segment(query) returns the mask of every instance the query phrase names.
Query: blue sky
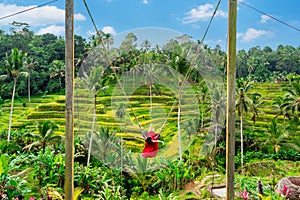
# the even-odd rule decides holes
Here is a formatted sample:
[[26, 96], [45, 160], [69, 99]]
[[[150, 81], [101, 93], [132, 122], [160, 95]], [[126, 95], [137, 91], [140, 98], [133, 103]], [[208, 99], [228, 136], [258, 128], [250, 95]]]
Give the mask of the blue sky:
[[[87, 0], [90, 10], [99, 29], [111, 33], [116, 36], [123, 32], [130, 31], [134, 29], [148, 27], [156, 27], [163, 28], [190, 35], [194, 40], [201, 40], [218, 0], [128, 0]], [[282, 24], [251, 9], [238, 2], [237, 25], [237, 49], [248, 49], [255, 46], [263, 47], [268, 46], [275, 50], [279, 44], [290, 45], [296, 47], [300, 47], [300, 32]], [[58, 35], [64, 35], [64, 14], [65, 0], [59, 0], [46, 6], [6, 19], [0, 21], [0, 28], [7, 31], [12, 21], [19, 21], [29, 23], [32, 29], [38, 34], [42, 34], [48, 32]], [[281, 1], [277, 0], [243, 0], [241, 1], [279, 19], [291, 25], [300, 29], [300, 17], [299, 13], [300, 1], [298, 0]], [[204, 42], [213, 48], [218, 44], [223, 50], [226, 47], [228, 7], [228, 0], [222, 0], [219, 8], [206, 37]], [[75, 33], [82, 36], [89, 38], [91, 34], [95, 33], [94, 29], [82, 0], [75, 0]], [[0, 18], [7, 15], [50, 1], [51, 0], [2, 0], [0, 3]]]

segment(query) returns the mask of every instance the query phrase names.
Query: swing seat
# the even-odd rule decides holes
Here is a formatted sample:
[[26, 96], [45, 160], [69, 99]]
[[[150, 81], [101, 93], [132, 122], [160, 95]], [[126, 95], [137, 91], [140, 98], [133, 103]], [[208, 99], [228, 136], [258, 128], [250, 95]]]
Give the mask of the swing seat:
[[160, 135], [155, 133], [154, 131], [149, 131], [151, 132], [145, 133], [145, 134], [147, 138], [146, 138], [145, 142], [145, 146], [143, 150], [142, 155], [145, 158], [151, 158], [156, 156], [158, 152], [158, 144], [157, 142], [153, 142], [153, 140], [158, 140], [160, 137]]

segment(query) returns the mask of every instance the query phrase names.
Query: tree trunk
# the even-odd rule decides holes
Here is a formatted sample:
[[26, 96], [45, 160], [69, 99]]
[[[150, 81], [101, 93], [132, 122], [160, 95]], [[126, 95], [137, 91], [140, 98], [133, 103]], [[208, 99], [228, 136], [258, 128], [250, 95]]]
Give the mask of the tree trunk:
[[235, 94], [236, 74], [236, 26], [237, 0], [228, 0], [228, 6], [229, 10], [228, 15], [228, 43], [227, 66], [227, 98], [226, 121], [226, 200], [235, 200], [234, 187], [234, 172], [235, 142], [235, 112], [236, 108], [235, 103], [236, 98]]
[[204, 99], [203, 96], [201, 100], [202, 100], [201, 105], [202, 103], [201, 108], [201, 132], [203, 130], [204, 126]]
[[11, 108], [10, 113], [9, 124], [8, 135], [7, 140], [9, 143], [10, 139], [11, 130], [12, 122], [12, 116], [14, 104], [14, 98], [15, 94], [16, 82], [17, 78], [15, 76], [14, 79], [13, 91], [12, 95]]
[[87, 166], [89, 165], [91, 152], [92, 146], [92, 142], [94, 130], [95, 123], [96, 117], [96, 94], [94, 91], [94, 101], [93, 116], [92, 127], [90, 139], [89, 144], [88, 151]]
[[66, 78], [65, 76], [66, 94], [66, 123], [65, 156], [65, 182], [64, 186], [65, 192], [65, 199], [70, 200], [74, 200], [74, 139], [74, 0], [65, 0], [65, 11], [66, 9], [65, 16], [65, 61], [66, 67], [65, 72]]
[[214, 145], [215, 149], [217, 145], [217, 137], [218, 133], [217, 135], [218, 131], [218, 120], [216, 123], [215, 132], [214, 141]]
[[[180, 161], [182, 161], [182, 153], [181, 138], [181, 133], [180, 122], [180, 118], [181, 112], [180, 114], [181, 110], [181, 91], [180, 91], [179, 92], [178, 108], [178, 141], [179, 153]], [[180, 89], [181, 90], [181, 87]]]
[[61, 77], [59, 75], [58, 80], [59, 78], [59, 84], [61, 90], [62, 88]]
[[243, 113], [241, 113], [240, 120], [240, 129], [241, 145], [241, 172], [243, 176], [244, 172], [244, 168], [243, 164], [244, 166], [243, 159], [243, 153], [244, 149], [243, 140]]
[[152, 131], [152, 81], [150, 84], [150, 89], [149, 87], [150, 91], [150, 126], [149, 130]]
[[30, 66], [28, 69], [28, 101], [30, 104]]

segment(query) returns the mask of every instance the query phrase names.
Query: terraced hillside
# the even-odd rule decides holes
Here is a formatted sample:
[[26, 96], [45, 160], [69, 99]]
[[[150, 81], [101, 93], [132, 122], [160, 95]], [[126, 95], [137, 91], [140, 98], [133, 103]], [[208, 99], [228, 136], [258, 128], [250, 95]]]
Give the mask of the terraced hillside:
[[[246, 125], [245, 129], [253, 130], [253, 132], [256, 132], [261, 133], [265, 131], [271, 121], [277, 114], [275, 110], [272, 107], [273, 100], [278, 97], [283, 97], [285, 93], [286, 92], [282, 89], [287, 86], [287, 84], [265, 83], [256, 83], [253, 87], [249, 92], [250, 93], [258, 93], [262, 95], [263, 102], [260, 107], [259, 105], [258, 111], [258, 115], [255, 123], [254, 125], [252, 119], [251, 121], [252, 113], [250, 112], [248, 113], [246, 119]], [[278, 116], [278, 121], [281, 125], [283, 122], [283, 116]]]
[[[14, 104], [12, 126], [12, 130], [21, 129], [30, 129], [35, 130], [36, 122], [44, 121], [48, 119], [54, 121], [59, 127], [59, 133], [64, 133], [65, 115], [65, 104], [64, 106], [65, 98], [63, 95], [45, 95], [47, 96], [32, 97], [30, 104], [27, 98], [16, 99]], [[11, 104], [9, 100], [6, 100], [2, 106], [1, 104], [0, 111], [0, 122], [1, 130], [8, 130], [10, 108]]]
[[[154, 91], [152, 95], [152, 111], [150, 114], [150, 100], [148, 88], [145, 86], [140, 88], [134, 93], [129, 96], [119, 95], [108, 96], [104, 93], [97, 96], [96, 101], [96, 125], [95, 130], [98, 131], [100, 126], [107, 126], [117, 128], [116, 136], [121, 136], [125, 140], [127, 145], [133, 148], [138, 148], [143, 146], [143, 142], [133, 136], [141, 135], [141, 130], [137, 124], [140, 123], [144, 131], [148, 130], [150, 125], [159, 133], [163, 127], [161, 135], [166, 136], [165, 141], [178, 140], [174, 136], [177, 131], [177, 115], [178, 105], [172, 92], [166, 89], [158, 93]], [[64, 134], [65, 130], [65, 95], [45, 95], [47, 96], [32, 97], [30, 104], [26, 98], [15, 100], [13, 115], [13, 130], [20, 129], [28, 129], [35, 130], [36, 122], [44, 121], [48, 119], [53, 121], [60, 127], [56, 134]], [[75, 131], [79, 134], [85, 135], [91, 131], [93, 116], [93, 98], [88, 91], [81, 89], [75, 90]], [[194, 91], [185, 91], [181, 109], [181, 122], [183, 123], [193, 115], [197, 118], [199, 115], [195, 110], [195, 105], [197, 111], [198, 105], [190, 103], [195, 99]], [[10, 101], [8, 100], [0, 107], [0, 122], [1, 130], [7, 130], [9, 121]], [[125, 104], [125, 115], [123, 119], [118, 118], [116, 114], [119, 105]]]
[[[139, 135], [141, 130], [137, 124], [137, 120], [146, 132], [151, 125], [158, 133], [166, 121], [166, 125], [161, 133], [166, 142], [177, 142], [177, 137], [174, 137], [177, 130], [177, 117], [178, 105], [176, 101], [173, 107], [175, 96], [170, 90], [159, 90], [159, 93], [153, 91], [152, 102], [152, 113], [150, 113], [150, 98], [147, 86], [140, 88], [133, 94], [128, 97], [123, 95], [117, 96], [98, 95], [96, 99], [96, 119], [97, 129], [100, 125], [118, 128], [117, 136], [121, 136], [125, 140], [127, 145], [133, 148], [138, 148], [144, 144], [133, 136]], [[16, 99], [13, 114], [13, 130], [20, 129], [30, 129], [35, 130], [35, 125], [37, 121], [43, 121], [47, 119], [53, 120], [59, 127], [57, 134], [64, 134], [65, 128], [65, 99], [64, 95], [45, 95], [47, 96], [32, 97], [30, 104], [26, 98], [22, 99]], [[263, 134], [268, 124], [274, 117], [277, 113], [272, 108], [272, 102], [274, 98], [285, 95], [280, 84], [267, 83], [255, 84], [251, 92], [259, 92], [264, 98], [256, 123], [253, 125], [250, 112], [247, 115], [244, 129], [247, 131], [251, 130], [256, 134]], [[85, 134], [91, 131], [93, 116], [93, 99], [87, 91], [83, 90], [77, 90], [75, 96], [75, 131], [80, 134]], [[185, 129], [185, 125], [192, 115], [199, 115], [197, 108], [191, 106], [194, 96], [195, 91], [187, 91], [186, 96], [182, 99], [186, 102], [181, 106], [181, 128]], [[0, 131], [8, 129], [10, 105], [10, 101], [7, 100], [0, 108]], [[125, 104], [125, 114], [123, 119], [118, 118], [116, 114], [118, 108], [121, 104]], [[282, 123], [284, 119], [280, 115], [278, 123]], [[187, 133], [183, 129], [183, 137], [187, 137]]]

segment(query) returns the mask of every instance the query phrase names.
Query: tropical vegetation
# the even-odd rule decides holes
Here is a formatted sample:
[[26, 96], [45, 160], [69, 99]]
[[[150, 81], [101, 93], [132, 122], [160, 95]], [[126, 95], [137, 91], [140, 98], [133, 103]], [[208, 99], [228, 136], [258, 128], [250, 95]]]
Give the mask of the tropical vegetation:
[[[225, 124], [226, 90], [225, 86], [226, 54], [219, 46], [213, 48], [190, 40], [183, 36], [169, 40], [162, 46], [154, 46], [146, 39], [139, 47], [137, 36], [130, 32], [124, 39], [119, 48], [114, 46], [112, 35], [102, 34], [101, 40], [95, 36], [89, 39], [75, 35], [75, 63], [76, 85], [74, 106], [75, 112], [75, 138], [74, 183], [77, 199], [198, 199], [213, 198], [212, 189], [224, 184], [225, 170], [226, 165], [225, 160]], [[26, 199], [64, 199], [65, 131], [64, 38], [49, 34], [37, 35], [27, 27], [13, 27], [10, 33], [0, 32], [0, 173], [0, 199], [14, 199], [22, 196]], [[300, 47], [278, 45], [276, 51], [267, 46], [262, 49], [258, 46], [237, 52], [237, 79], [236, 117], [237, 121], [235, 159], [236, 177], [235, 181], [237, 198], [244, 199], [286, 199], [289, 195], [287, 191], [277, 190], [276, 185], [279, 179], [285, 176], [300, 176], [300, 170], [300, 58]], [[160, 133], [164, 144], [159, 144], [160, 152], [156, 158], [145, 159], [140, 154], [144, 145], [136, 136], [150, 129]]]

